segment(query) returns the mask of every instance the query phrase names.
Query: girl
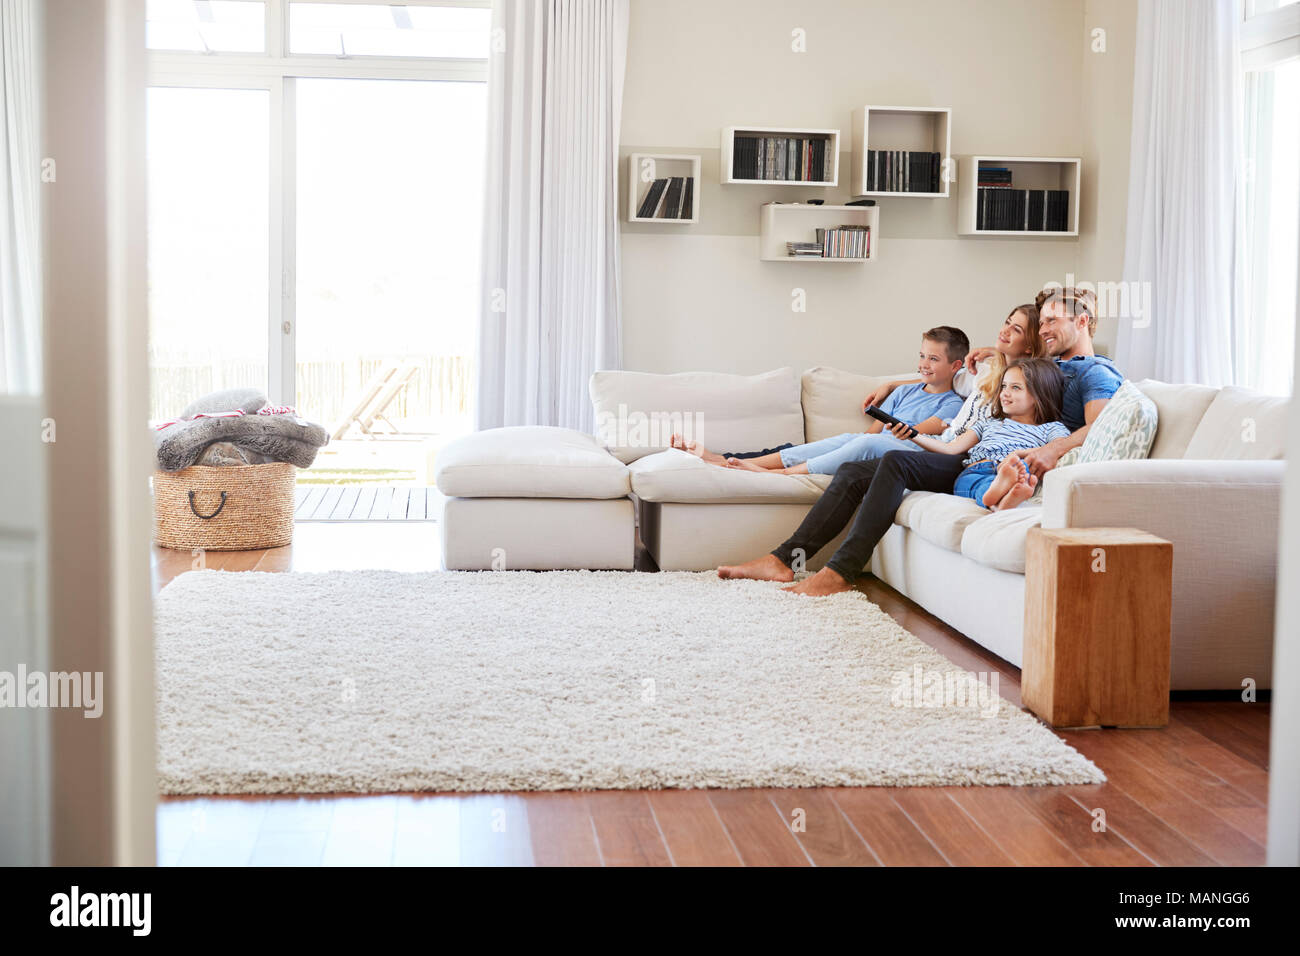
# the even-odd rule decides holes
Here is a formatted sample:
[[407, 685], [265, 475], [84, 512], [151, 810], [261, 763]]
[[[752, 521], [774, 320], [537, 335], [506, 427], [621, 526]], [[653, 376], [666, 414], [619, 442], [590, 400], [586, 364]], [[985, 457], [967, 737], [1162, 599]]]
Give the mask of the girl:
[[[1002, 510], [1018, 506], [1032, 495], [1038, 479], [1027, 471], [1019, 453], [1069, 435], [1069, 428], [1059, 421], [1064, 391], [1064, 377], [1054, 362], [1043, 357], [1014, 360], [1002, 374], [999, 390], [988, 417], [972, 422], [964, 431], [947, 441], [919, 435], [911, 439], [926, 450], [953, 455], [967, 453], [965, 468], [956, 479], [952, 494], [971, 498], [991, 510]], [[895, 426], [891, 430], [898, 438], [908, 437], [907, 426]]]

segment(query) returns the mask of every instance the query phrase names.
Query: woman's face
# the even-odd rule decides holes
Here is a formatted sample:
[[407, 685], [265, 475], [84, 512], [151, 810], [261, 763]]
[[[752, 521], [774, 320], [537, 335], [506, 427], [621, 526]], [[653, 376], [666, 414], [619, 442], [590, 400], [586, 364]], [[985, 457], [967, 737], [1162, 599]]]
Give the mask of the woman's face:
[[997, 338], [997, 349], [1006, 359], [1011, 360], [1031, 354], [1028, 320], [1024, 313], [1020, 311], [1016, 311], [1006, 318]]

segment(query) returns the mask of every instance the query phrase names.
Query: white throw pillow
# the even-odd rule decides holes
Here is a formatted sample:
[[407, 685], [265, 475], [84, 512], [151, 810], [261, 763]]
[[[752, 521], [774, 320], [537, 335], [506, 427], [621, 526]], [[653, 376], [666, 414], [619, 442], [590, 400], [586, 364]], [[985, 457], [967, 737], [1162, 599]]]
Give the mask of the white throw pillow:
[[1285, 456], [1287, 419], [1290, 406], [1289, 398], [1271, 396], [1242, 387], [1229, 386], [1221, 389], [1210, 404], [1191, 438], [1183, 457], [1190, 460], [1250, 460], [1281, 459]]
[[1182, 458], [1199, 424], [1219, 390], [1211, 386], [1180, 384], [1169, 384], [1149, 379], [1133, 383], [1156, 404], [1159, 421], [1156, 436], [1149, 454], [1150, 458], [1176, 459]]
[[818, 366], [803, 372], [801, 383], [805, 441], [812, 442], [850, 432], [864, 432], [876, 421], [863, 413], [863, 399], [878, 387], [891, 381], [918, 377], [915, 372], [878, 376], [868, 376], [829, 367]]

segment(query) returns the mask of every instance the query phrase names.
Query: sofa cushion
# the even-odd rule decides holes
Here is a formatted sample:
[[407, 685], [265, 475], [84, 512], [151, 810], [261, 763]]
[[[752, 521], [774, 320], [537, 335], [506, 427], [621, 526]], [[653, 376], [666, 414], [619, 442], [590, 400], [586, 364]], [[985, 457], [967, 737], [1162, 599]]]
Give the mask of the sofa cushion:
[[906, 494], [895, 516], [895, 522], [903, 525], [931, 543], [960, 554], [962, 538], [968, 526], [991, 513], [971, 499], [944, 493], [913, 491]]
[[766, 474], [709, 464], [686, 452], [669, 449], [640, 459], [628, 465], [633, 493], [645, 501], [660, 502], [724, 504], [757, 503], [789, 503], [810, 504], [816, 502], [831, 480], [831, 476]]
[[1210, 404], [1192, 436], [1183, 457], [1189, 460], [1253, 460], [1280, 459], [1284, 457], [1286, 434], [1286, 421], [1290, 399], [1266, 395], [1246, 388], [1229, 386], [1220, 390]]
[[801, 378], [802, 409], [805, 441], [817, 441], [848, 432], [863, 432], [876, 421], [863, 414], [863, 399], [879, 386], [893, 380], [917, 377], [915, 372], [880, 376], [867, 376], [828, 367], [818, 366], [805, 371]]
[[961, 540], [961, 554], [981, 564], [1001, 570], [1023, 574], [1025, 570], [1025, 544], [1028, 530], [1041, 525], [1043, 510], [1040, 500], [1032, 500], [1016, 508], [990, 513], [967, 526]]
[[718, 452], [744, 452], [804, 441], [803, 420], [798, 379], [790, 367], [750, 376], [700, 372], [661, 374], [621, 371], [599, 371], [593, 374], [588, 385], [595, 412], [596, 433], [615, 456], [626, 462], [669, 448], [672, 433], [678, 432]]
[[1156, 434], [1148, 458], [1167, 459], [1182, 458], [1195, 430], [1219, 390], [1211, 386], [1169, 384], [1151, 379], [1145, 379], [1134, 384], [1140, 391], [1155, 403], [1158, 417]]
[[611, 456], [593, 436], [571, 429], [542, 426], [519, 426], [485, 430], [467, 435], [447, 445], [437, 456], [435, 484], [443, 494], [452, 497], [497, 497], [606, 499], [626, 496], [631, 489], [627, 466]]

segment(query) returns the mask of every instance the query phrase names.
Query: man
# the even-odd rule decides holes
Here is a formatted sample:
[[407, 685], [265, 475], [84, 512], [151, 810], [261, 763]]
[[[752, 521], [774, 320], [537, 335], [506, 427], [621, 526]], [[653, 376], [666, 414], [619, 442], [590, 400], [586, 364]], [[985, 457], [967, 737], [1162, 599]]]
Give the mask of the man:
[[[1111, 360], [1095, 353], [1093, 342], [1097, 325], [1095, 293], [1090, 290], [1053, 287], [1040, 291], [1036, 299], [1040, 317], [1040, 335], [1047, 354], [1053, 356], [1066, 379], [1066, 388], [1062, 420], [1072, 431], [1067, 438], [1058, 439], [1040, 448], [1020, 453], [1030, 471], [1039, 478], [1052, 469], [1065, 453], [1083, 443], [1092, 424], [1123, 381], [1123, 377]], [[992, 350], [976, 350], [983, 355]]]
[[[822, 570], [786, 590], [814, 597], [848, 591], [872, 556], [875, 546], [893, 524], [893, 518], [907, 489], [949, 493], [963, 466], [963, 456], [931, 452], [894, 452], [874, 460], [845, 463], [792, 536], [767, 556], [740, 565], [719, 567], [719, 577], [792, 581], [794, 561], [810, 559], [852, 520], [851, 532]], [[1070, 449], [1081, 444], [1096, 417], [1123, 381], [1112, 362], [1095, 354], [1092, 342], [1097, 320], [1095, 294], [1085, 289], [1050, 287], [1036, 297], [1040, 315], [1040, 333], [1048, 354], [1054, 357], [1067, 381], [1061, 417], [1072, 433], [1042, 447], [1019, 453], [1032, 473], [1041, 478]], [[973, 362], [986, 356], [986, 349], [971, 353]]]

